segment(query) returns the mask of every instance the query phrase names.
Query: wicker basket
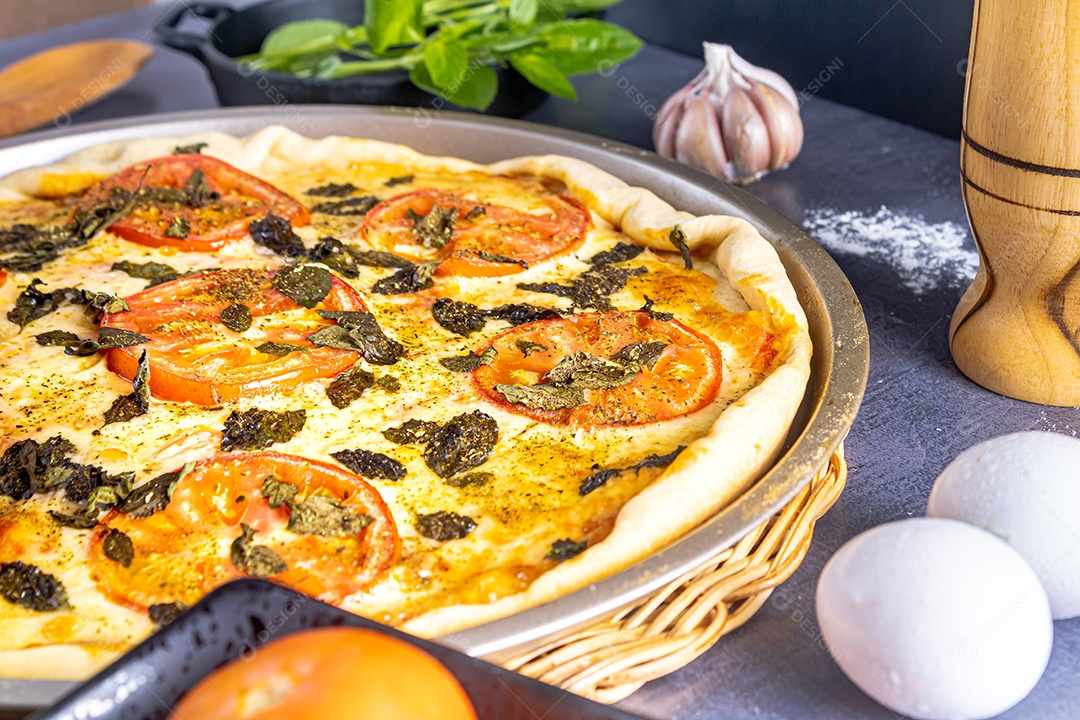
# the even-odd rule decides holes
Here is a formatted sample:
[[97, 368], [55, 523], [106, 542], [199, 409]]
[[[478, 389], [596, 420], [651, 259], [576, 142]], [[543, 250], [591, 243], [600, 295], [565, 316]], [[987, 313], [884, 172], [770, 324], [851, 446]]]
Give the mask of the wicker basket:
[[772, 592], [796, 570], [809, 548], [815, 522], [831, 507], [844, 487], [847, 471], [842, 445], [815, 478], [782, 510], [707, 563], [677, 579], [643, 603], [608, 620], [502, 663], [508, 668], [602, 703], [613, 703], [628, 696], [644, 684], [683, 667], [712, 647], [722, 636], [744, 624], [763, 605]]

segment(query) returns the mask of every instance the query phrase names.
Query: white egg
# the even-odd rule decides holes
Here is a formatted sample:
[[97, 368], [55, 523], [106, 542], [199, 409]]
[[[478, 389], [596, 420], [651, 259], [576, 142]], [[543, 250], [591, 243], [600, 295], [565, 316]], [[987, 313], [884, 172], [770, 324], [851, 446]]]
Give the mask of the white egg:
[[1054, 619], [1080, 616], [1080, 440], [1048, 432], [1021, 432], [992, 439], [964, 451], [943, 471], [935, 483], [927, 509], [927, 516], [957, 519], [982, 527], [1006, 541], [1026, 559], [1042, 582], [1050, 601]]
[[838, 665], [858, 687], [891, 710], [922, 720], [971, 720], [998, 715], [1023, 699], [1040, 679], [1049, 658], [1053, 632], [1049, 604], [1038, 578], [1019, 554], [995, 536], [965, 523], [942, 519], [916, 518], [886, 524], [862, 533], [841, 547], [824, 567], [817, 587], [816, 604], [821, 631]]

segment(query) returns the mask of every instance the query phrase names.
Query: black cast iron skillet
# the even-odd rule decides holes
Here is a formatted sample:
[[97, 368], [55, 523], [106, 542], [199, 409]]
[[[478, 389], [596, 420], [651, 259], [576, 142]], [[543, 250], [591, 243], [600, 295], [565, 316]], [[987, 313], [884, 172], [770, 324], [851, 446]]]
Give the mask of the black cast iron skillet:
[[[330, 80], [259, 71], [237, 62], [236, 58], [258, 52], [266, 36], [276, 28], [293, 21], [320, 18], [337, 20], [351, 26], [363, 23], [363, 3], [359, 0], [272, 0], [242, 9], [215, 2], [177, 3], [153, 28], [159, 42], [195, 56], [207, 67], [220, 103], [225, 106], [246, 105], [327, 104], [391, 105], [437, 109], [461, 109], [455, 105], [415, 87], [405, 71], [387, 71], [370, 75]], [[540, 105], [547, 96], [512, 69], [496, 67], [499, 78], [499, 92], [486, 113], [506, 117], [519, 117]], [[183, 29], [181, 25], [201, 27], [201, 32]]]

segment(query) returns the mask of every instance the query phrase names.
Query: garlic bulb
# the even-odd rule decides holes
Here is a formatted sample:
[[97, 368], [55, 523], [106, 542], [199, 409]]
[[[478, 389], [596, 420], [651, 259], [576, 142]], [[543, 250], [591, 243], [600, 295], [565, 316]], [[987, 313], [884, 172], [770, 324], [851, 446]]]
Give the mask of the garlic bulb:
[[803, 132], [796, 95], [790, 84], [775, 72], [754, 66], [740, 57], [730, 46], [705, 42], [704, 46], [706, 66], [704, 70], [686, 86], [671, 96], [661, 108], [654, 123], [653, 138], [657, 152], [728, 181], [743, 183], [753, 181], [769, 171], [785, 167], [795, 158], [802, 146]]

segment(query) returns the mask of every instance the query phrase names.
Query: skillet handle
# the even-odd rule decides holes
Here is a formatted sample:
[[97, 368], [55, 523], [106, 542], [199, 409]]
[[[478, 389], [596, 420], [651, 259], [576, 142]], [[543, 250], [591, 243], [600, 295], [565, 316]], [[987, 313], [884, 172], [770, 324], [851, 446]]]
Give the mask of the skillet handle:
[[214, 2], [200, 2], [192, 3], [180, 2], [173, 6], [152, 28], [153, 33], [160, 42], [173, 48], [201, 58], [204, 47], [210, 41], [211, 25], [205, 34], [179, 30], [179, 26], [185, 16], [189, 15], [209, 21], [213, 24], [235, 13], [236, 9], [227, 4]]

